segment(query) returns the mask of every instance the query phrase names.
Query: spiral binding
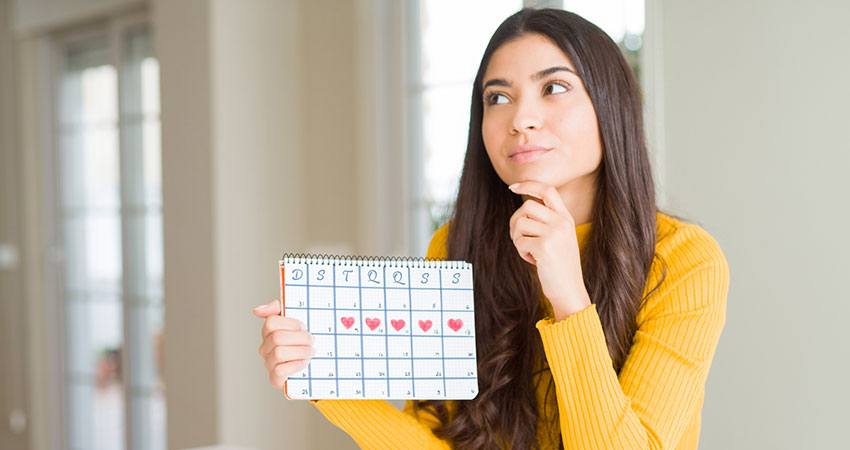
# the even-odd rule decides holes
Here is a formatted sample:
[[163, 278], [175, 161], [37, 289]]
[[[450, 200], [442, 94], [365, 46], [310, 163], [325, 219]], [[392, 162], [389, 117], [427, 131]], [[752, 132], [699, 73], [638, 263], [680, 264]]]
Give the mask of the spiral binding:
[[443, 258], [403, 257], [344, 255], [310, 254], [298, 253], [287, 253], [282, 256], [280, 261], [285, 264], [320, 264], [348, 266], [387, 267], [437, 268], [458, 269], [470, 269], [472, 264], [465, 261], [449, 261]]

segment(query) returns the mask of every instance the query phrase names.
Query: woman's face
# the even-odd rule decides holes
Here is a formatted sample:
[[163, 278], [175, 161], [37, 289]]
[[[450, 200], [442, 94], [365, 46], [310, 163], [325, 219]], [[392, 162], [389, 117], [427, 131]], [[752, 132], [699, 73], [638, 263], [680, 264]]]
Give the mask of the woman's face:
[[[563, 195], [569, 196], [569, 191], [585, 192], [594, 190], [596, 173], [600, 163], [602, 152], [595, 111], [588, 94], [571, 61], [557, 46], [540, 34], [530, 34], [504, 44], [494, 52], [483, 77], [484, 84], [482, 134], [487, 153], [496, 172], [506, 184], [532, 180], [548, 184], [554, 187]], [[527, 151], [526, 145], [542, 147], [542, 150]]]

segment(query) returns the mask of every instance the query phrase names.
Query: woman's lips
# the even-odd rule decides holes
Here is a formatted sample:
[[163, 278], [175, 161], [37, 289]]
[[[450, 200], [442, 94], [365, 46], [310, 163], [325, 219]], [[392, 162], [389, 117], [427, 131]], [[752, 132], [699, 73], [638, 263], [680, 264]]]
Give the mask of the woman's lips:
[[544, 155], [551, 150], [545, 149], [543, 150], [535, 150], [518, 153], [513, 155], [508, 158], [514, 162], [523, 163], [530, 162], [536, 160]]

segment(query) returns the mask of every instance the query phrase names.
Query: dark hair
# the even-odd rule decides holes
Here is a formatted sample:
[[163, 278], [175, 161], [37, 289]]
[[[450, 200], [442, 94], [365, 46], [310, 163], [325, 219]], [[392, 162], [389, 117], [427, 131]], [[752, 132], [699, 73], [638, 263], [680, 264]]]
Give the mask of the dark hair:
[[[521, 196], [511, 193], [496, 173], [488, 157], [481, 132], [483, 111], [482, 85], [484, 73], [494, 52], [505, 43], [534, 32], [546, 37], [572, 61], [596, 111], [602, 151], [590, 229], [583, 251], [581, 264], [586, 287], [599, 312], [614, 369], [619, 373], [632, 343], [643, 292], [656, 250], [656, 212], [655, 191], [644, 135], [640, 87], [619, 48], [603, 30], [577, 15], [563, 10], [525, 8], [506, 19], [494, 33], [481, 60], [472, 92], [468, 146], [446, 241], [448, 259], [470, 261], [475, 268], [474, 287], [480, 394], [473, 400], [455, 402], [451, 417], [445, 400], [414, 401], [414, 411], [422, 409], [441, 421], [434, 434], [463, 449], [518, 448], [537, 448], [538, 413], [535, 369], [546, 360], [535, 322], [542, 318], [542, 290], [534, 268], [519, 256], [506, 229], [510, 216], [523, 204]], [[555, 389], [551, 380], [546, 389]], [[557, 430], [549, 430], [553, 439]]]

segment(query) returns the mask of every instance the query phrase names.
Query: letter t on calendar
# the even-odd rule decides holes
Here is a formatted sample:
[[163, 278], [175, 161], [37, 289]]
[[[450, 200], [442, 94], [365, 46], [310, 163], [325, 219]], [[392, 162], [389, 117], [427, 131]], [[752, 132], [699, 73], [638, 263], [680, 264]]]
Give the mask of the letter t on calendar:
[[424, 260], [416, 258], [399, 260], [378, 258], [354, 259], [347, 257], [286, 254], [280, 261], [281, 291], [284, 306], [282, 314], [305, 323], [316, 340], [316, 354], [306, 368], [290, 376], [285, 384], [285, 393], [289, 399], [472, 399], [478, 394], [477, 359], [475, 332], [472, 264], [462, 261]]

